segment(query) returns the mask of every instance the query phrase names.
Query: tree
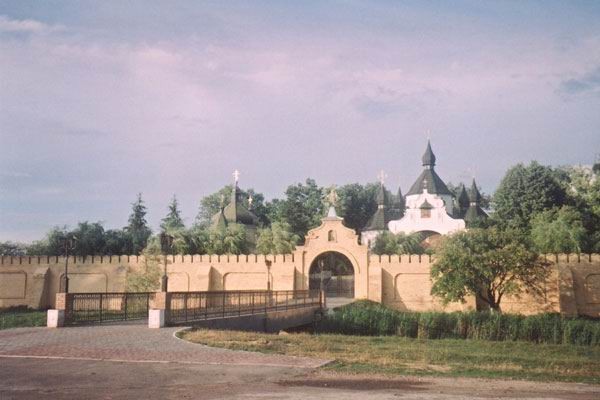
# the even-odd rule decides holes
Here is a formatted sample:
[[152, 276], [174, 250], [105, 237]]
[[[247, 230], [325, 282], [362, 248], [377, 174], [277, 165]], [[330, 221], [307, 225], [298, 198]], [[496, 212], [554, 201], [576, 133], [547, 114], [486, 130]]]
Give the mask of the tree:
[[431, 293], [441, 298], [443, 302], [464, 301], [466, 296], [473, 295], [480, 301], [488, 305], [491, 310], [500, 311], [501, 300], [507, 295], [518, 295], [524, 291], [538, 295], [543, 293], [544, 283], [549, 271], [547, 267], [535, 252], [529, 250], [509, 232], [494, 228], [482, 229], [475, 228], [444, 237], [436, 251], [436, 257], [431, 269], [431, 276], [433, 283]]
[[145, 218], [147, 211], [143, 201], [141, 193], [139, 193], [136, 201], [132, 205], [132, 212], [129, 218], [129, 224], [125, 229], [130, 239], [130, 244], [126, 250], [132, 254], [139, 254], [146, 247], [148, 239], [152, 234], [151, 230], [148, 226]]
[[571, 207], [565, 206], [561, 208], [544, 211], [535, 215], [531, 222], [531, 235], [533, 244], [538, 251], [544, 253], [564, 253], [581, 252], [586, 235], [586, 231], [582, 223], [581, 214], [576, 210]]
[[231, 224], [223, 229], [215, 229], [210, 231], [209, 236], [209, 240], [207, 250], [209, 254], [246, 254], [248, 251], [248, 244], [246, 238], [246, 230], [242, 225], [236, 224]]
[[292, 233], [289, 224], [282, 222], [274, 222], [270, 227], [259, 230], [259, 234], [257, 242], [257, 249], [260, 254], [291, 254], [300, 240], [300, 237]]
[[375, 254], [381, 255], [382, 254], [390, 255], [395, 254], [424, 254], [425, 250], [421, 244], [422, 239], [421, 234], [417, 233], [406, 234], [401, 232], [397, 234], [394, 234], [388, 231], [385, 231], [380, 234], [376, 238], [371, 251]]
[[162, 219], [162, 222], [160, 226], [162, 231], [167, 233], [175, 231], [183, 230], [185, 227], [178, 205], [178, 202], [175, 195], [172, 200], [168, 207], [169, 211], [166, 217]]
[[231, 185], [227, 185], [215, 192], [200, 199], [200, 208], [196, 220], [196, 224], [205, 227], [210, 226], [213, 215], [220, 211], [221, 207], [226, 205], [231, 197], [233, 186]]
[[581, 215], [581, 222], [586, 232], [583, 240], [581, 244], [581, 251], [590, 253], [595, 252], [600, 252], [600, 173], [594, 171], [594, 167], [575, 166], [561, 168], [562, 176], [569, 198], [569, 204]]
[[19, 243], [10, 242], [9, 240], [4, 242], [0, 242], [0, 256], [23, 256], [27, 254], [27, 246], [23, 244]]
[[309, 230], [319, 225], [324, 212], [325, 206], [323, 200], [323, 196], [324, 192], [323, 188], [319, 187], [313, 179], [308, 178], [304, 184], [300, 183], [288, 186], [285, 193], [287, 198], [278, 202], [275, 220], [288, 223], [292, 233], [297, 235], [303, 240]]
[[162, 271], [161, 266], [164, 261], [161, 256], [161, 247], [159, 239], [155, 236], [148, 240], [148, 244], [142, 252], [143, 260], [140, 269], [134, 269], [129, 266], [126, 278], [126, 287], [128, 292], [153, 292], [158, 290], [160, 286], [160, 278], [162, 275]]
[[[355, 230], [359, 234], [361, 230], [365, 227], [370, 217], [374, 214], [377, 209], [377, 203], [375, 199], [376, 194], [379, 184], [372, 184], [363, 185], [355, 183], [341, 186], [337, 191], [340, 200], [337, 208], [338, 215], [344, 218], [344, 222], [346, 226]], [[391, 203], [386, 205], [390, 207]]]
[[567, 198], [565, 187], [560, 181], [560, 173], [547, 166], [543, 166], [534, 161], [527, 166], [518, 164], [508, 170], [493, 197], [494, 212], [493, 217], [501, 226], [505, 226], [523, 229], [529, 229], [530, 218], [536, 213], [566, 204]]
[[103, 254], [108, 255], [121, 255], [126, 253], [130, 242], [129, 238], [127, 234], [124, 230], [114, 229], [105, 231], [105, 246]]
[[75, 255], [82, 256], [103, 254], [106, 246], [105, 235], [104, 228], [100, 222], [92, 223], [85, 221], [79, 223], [76, 229], [69, 233], [76, 238], [75, 247], [72, 252]]
[[189, 229], [187, 237], [188, 237], [189, 254], [207, 254], [210, 246], [210, 234], [208, 230], [198, 225], [196, 225]]
[[59, 256], [64, 255], [64, 242], [70, 232], [68, 231], [66, 226], [61, 227], [55, 227], [50, 230], [47, 234], [46, 238], [42, 241], [34, 243], [35, 247], [40, 254], [35, 255], [40, 255]]

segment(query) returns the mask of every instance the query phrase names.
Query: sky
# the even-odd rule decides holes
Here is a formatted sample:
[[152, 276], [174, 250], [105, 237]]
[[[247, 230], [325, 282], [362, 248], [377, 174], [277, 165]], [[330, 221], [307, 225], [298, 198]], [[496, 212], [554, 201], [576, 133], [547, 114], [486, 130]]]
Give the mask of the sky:
[[485, 193], [493, 193], [509, 166], [534, 160], [550, 165], [592, 164], [600, 154], [600, 7], [599, 1], [263, 1], [0, 1], [0, 240], [25, 241], [41, 239], [52, 226], [75, 226], [78, 221], [102, 221], [107, 229], [124, 227], [137, 193], [143, 193], [152, 227], [157, 229], [172, 196], [177, 195], [187, 224], [193, 223], [201, 198], [232, 182], [232, 171], [240, 170], [240, 187], [264, 193], [267, 198], [282, 197], [287, 186], [312, 176], [321, 185], [374, 182], [380, 170], [387, 172], [386, 186], [394, 192], [400, 186], [405, 193], [421, 171], [421, 157], [429, 137], [437, 157], [437, 173], [448, 183], [469, 182], [474, 175]]

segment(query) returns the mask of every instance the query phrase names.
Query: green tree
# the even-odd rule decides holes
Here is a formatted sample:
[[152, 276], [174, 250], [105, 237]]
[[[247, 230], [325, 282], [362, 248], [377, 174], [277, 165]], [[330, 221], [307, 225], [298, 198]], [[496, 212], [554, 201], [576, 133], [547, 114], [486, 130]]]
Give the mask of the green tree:
[[436, 257], [431, 269], [431, 276], [433, 283], [431, 293], [441, 298], [443, 302], [464, 301], [466, 296], [472, 295], [495, 311], [500, 311], [501, 300], [507, 295], [518, 295], [524, 291], [540, 296], [544, 289], [544, 283], [549, 271], [536, 253], [530, 250], [509, 232], [495, 228], [481, 229], [477, 228], [463, 231], [444, 237], [436, 250]]
[[544, 253], [564, 253], [581, 252], [586, 236], [586, 231], [583, 225], [580, 213], [572, 207], [566, 206], [561, 207], [563, 208], [544, 211], [535, 215], [531, 222], [531, 235], [532, 241], [537, 251]]
[[270, 227], [259, 230], [259, 234], [257, 242], [257, 249], [260, 254], [291, 254], [300, 240], [299, 236], [292, 233], [289, 224], [282, 222], [274, 222]]
[[373, 244], [371, 251], [375, 254], [381, 255], [383, 254], [387, 255], [398, 254], [424, 254], [426, 249], [421, 245], [422, 239], [421, 234], [417, 233], [406, 234], [401, 232], [397, 234], [394, 234], [388, 231], [385, 231], [378, 235]]
[[[338, 215], [344, 218], [344, 222], [347, 227], [355, 230], [358, 234], [366, 225], [370, 217], [374, 214], [377, 209], [376, 194], [379, 184], [372, 183], [365, 185], [355, 183], [342, 186], [337, 190], [339, 197], [339, 203], [336, 209]], [[392, 204], [387, 204], [388, 208]]]
[[66, 225], [62, 227], [54, 227], [48, 232], [45, 239], [33, 243], [28, 253], [36, 255], [40, 255], [59, 256], [64, 255], [64, 240], [69, 234]]
[[103, 254], [106, 245], [104, 228], [100, 222], [90, 223], [86, 221], [78, 223], [76, 230], [75, 228], [71, 233], [76, 239], [75, 247], [72, 252], [75, 255], [82, 256]]
[[160, 226], [163, 232], [170, 232], [182, 230], [186, 227], [185, 226], [179, 209], [178, 202], [176, 196], [173, 196], [172, 200], [168, 207], [169, 211], [166, 217], [162, 219], [162, 222]]
[[126, 278], [126, 290], [129, 292], [153, 292], [158, 290], [160, 286], [160, 279], [163, 272], [162, 268], [164, 260], [161, 255], [161, 246], [157, 236], [148, 239], [146, 248], [142, 251], [143, 261], [138, 269], [129, 267]]
[[227, 228], [210, 230], [207, 250], [209, 254], [248, 254], [248, 244], [246, 238], [246, 230], [243, 225], [235, 224], [231, 224], [226, 227]]
[[285, 193], [286, 199], [277, 202], [276, 215], [275, 220], [289, 224], [292, 233], [299, 236], [303, 240], [309, 230], [319, 225], [324, 214], [325, 206], [323, 200], [324, 190], [316, 184], [315, 180], [308, 178], [304, 184], [300, 183], [288, 187]]
[[210, 242], [210, 235], [209, 230], [198, 225], [196, 225], [188, 230], [188, 238], [189, 254], [206, 254], [209, 252]]
[[534, 161], [528, 165], [518, 164], [508, 170], [493, 197], [494, 212], [493, 217], [500, 225], [522, 229], [529, 229], [530, 218], [536, 213], [567, 204], [567, 198], [566, 190], [560, 179], [560, 173], [547, 166], [543, 166]]
[[130, 245], [130, 241], [127, 234], [124, 230], [115, 229], [111, 230], [106, 230], [104, 235], [105, 237], [105, 246], [102, 254], [109, 255], [121, 255], [126, 253]]
[[136, 201], [132, 205], [132, 212], [129, 218], [129, 223], [125, 230], [130, 238], [130, 243], [127, 249], [128, 253], [138, 255], [146, 247], [148, 239], [151, 236], [152, 232], [148, 225], [145, 217], [147, 213], [146, 207], [143, 202], [141, 193], [139, 193]]
[[590, 253], [595, 252], [600, 252], [600, 173], [589, 167], [577, 166], [562, 168], [563, 174], [562, 176], [569, 196], [569, 203], [581, 215], [581, 222], [586, 232], [584, 239], [581, 244], [581, 251]]

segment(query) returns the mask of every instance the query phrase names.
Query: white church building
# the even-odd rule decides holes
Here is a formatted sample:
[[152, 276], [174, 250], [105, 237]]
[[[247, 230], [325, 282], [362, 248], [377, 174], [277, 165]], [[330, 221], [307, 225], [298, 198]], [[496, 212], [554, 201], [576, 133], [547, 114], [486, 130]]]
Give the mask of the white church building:
[[[464, 184], [458, 198], [449, 190], [444, 182], [435, 171], [436, 158], [429, 142], [421, 161], [424, 169], [403, 199], [396, 198], [394, 204], [403, 204], [400, 212], [387, 210], [388, 195], [382, 181], [376, 199], [379, 207], [360, 234], [362, 243], [373, 243], [376, 237], [382, 232], [387, 230], [395, 234], [402, 232], [407, 234], [419, 232], [425, 241], [440, 235], [444, 235], [465, 229], [471, 223], [477, 219], [488, 217], [480, 207], [481, 196], [474, 180], [468, 195]], [[398, 196], [401, 196], [400, 190]]]

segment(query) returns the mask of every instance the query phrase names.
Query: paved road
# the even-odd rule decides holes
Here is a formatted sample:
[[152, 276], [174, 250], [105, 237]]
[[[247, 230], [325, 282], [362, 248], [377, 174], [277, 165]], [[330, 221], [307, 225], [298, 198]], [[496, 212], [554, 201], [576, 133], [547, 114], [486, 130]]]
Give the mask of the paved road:
[[182, 328], [149, 329], [143, 325], [110, 325], [112, 326], [75, 327], [60, 329], [38, 328], [25, 328], [0, 330], [0, 356], [60, 358], [98, 360], [170, 362], [208, 364], [287, 366], [313, 368], [322, 365], [328, 361], [307, 358], [276, 355], [270, 355], [213, 348], [201, 345], [194, 344], [175, 338], [173, 333]]
[[403, 399], [527, 399], [596, 400], [600, 398], [600, 386], [558, 383], [554, 384], [491, 380], [337, 375], [312, 368], [323, 363], [319, 360], [224, 350], [184, 342], [173, 337], [174, 329], [150, 330], [142, 326], [104, 326], [100, 327], [56, 329], [37, 328], [15, 329], [0, 331], [0, 400], [60, 399], [145, 399], [286, 399], [290, 400], [323, 399], [366, 400]]

